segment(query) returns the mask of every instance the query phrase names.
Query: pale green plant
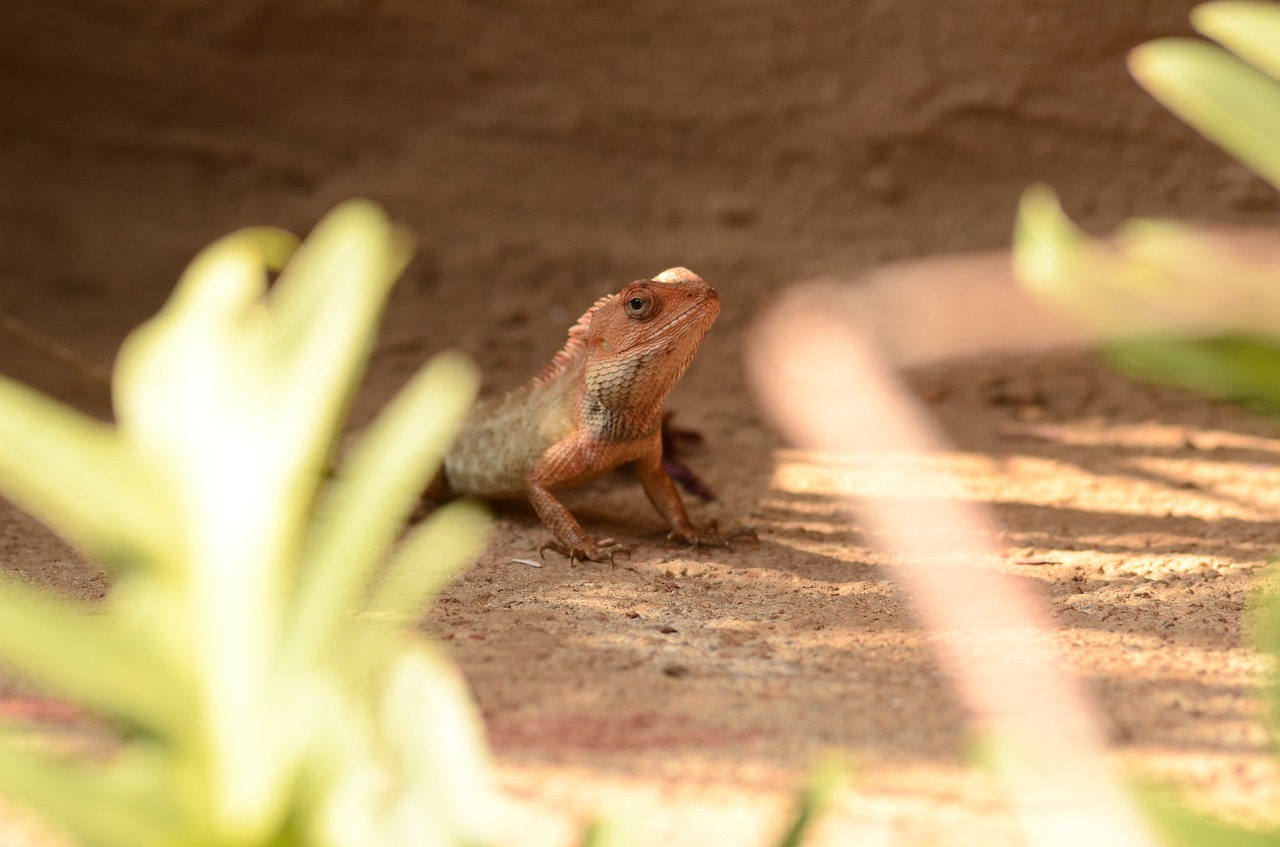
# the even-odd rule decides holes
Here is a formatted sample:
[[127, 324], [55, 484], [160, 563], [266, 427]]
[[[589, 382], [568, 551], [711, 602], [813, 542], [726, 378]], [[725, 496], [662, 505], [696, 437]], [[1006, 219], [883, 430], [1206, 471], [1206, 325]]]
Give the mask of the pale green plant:
[[[1051, 190], [1039, 185], [1024, 195], [1015, 234], [1015, 264], [1020, 280], [1029, 292], [1087, 325], [1116, 364], [1143, 377], [1182, 385], [1221, 398], [1239, 399], [1280, 410], [1280, 285], [1276, 285], [1274, 268], [1252, 262], [1224, 249], [1219, 239], [1184, 224], [1166, 220], [1130, 220], [1106, 243], [1089, 238], [1066, 217]], [[1163, 104], [1273, 184], [1280, 187], [1280, 35], [1280, 4], [1230, 0], [1202, 5], [1191, 14], [1194, 26], [1234, 52], [1195, 39], [1161, 39], [1134, 49], [1129, 62], [1134, 77]]]
[[462, 683], [450, 665], [404, 628], [429, 595], [476, 555], [485, 543], [488, 520], [475, 504], [449, 504], [397, 544], [403, 523], [475, 395], [477, 376], [460, 355], [440, 356], [417, 374], [370, 428], [327, 486], [322, 480], [389, 291], [409, 255], [408, 238], [370, 204], [356, 202], [335, 209], [303, 245], [277, 229], [247, 229], [216, 242], [193, 262], [163, 311], [128, 337], [114, 371], [115, 426], [96, 421], [6, 379], [0, 379], [0, 492], [115, 572], [115, 584], [104, 606], [88, 606], [12, 580], [0, 580], [0, 661], [49, 692], [79, 703], [116, 731], [117, 748], [105, 761], [65, 758], [24, 743], [21, 727], [10, 727], [0, 751], [0, 791], [44, 814], [78, 843], [103, 847], [379, 847], [476, 844], [489, 840], [489, 771], [481, 730]]
[[[1114, 364], [1136, 375], [1280, 413], [1280, 280], [1275, 267], [1249, 261], [1225, 249], [1218, 238], [1172, 221], [1131, 220], [1106, 243], [1086, 236], [1067, 218], [1050, 189], [1036, 186], [1023, 196], [1015, 236], [1015, 264], [1021, 283], [1031, 293], [1086, 325]], [[1228, 49], [1194, 39], [1162, 39], [1134, 49], [1129, 64], [1134, 77], [1161, 103], [1271, 183], [1280, 188], [1280, 4], [1231, 0], [1201, 5], [1191, 13], [1194, 27]], [[1256, 831], [1228, 825], [1195, 813], [1166, 794], [1146, 790], [1142, 795], [1168, 843], [1190, 847], [1258, 847], [1280, 843], [1280, 831]], [[1262, 595], [1253, 637], [1260, 648], [1280, 658], [1280, 592]], [[1280, 686], [1273, 680], [1267, 691], [1273, 720], [1280, 719]]]
[[[796, 795], [791, 813], [775, 841], [768, 842], [776, 847], [801, 847], [812, 833], [813, 827], [849, 786], [852, 768], [840, 755], [828, 755], [813, 767], [803, 788]], [[592, 821], [581, 840], [582, 847], [638, 847], [643, 843], [640, 837], [642, 829], [635, 820], [616, 815]]]
[[[401, 541], [401, 527], [476, 395], [474, 366], [458, 355], [440, 355], [409, 382], [325, 483], [333, 447], [387, 297], [409, 254], [408, 238], [369, 203], [348, 203], [327, 216], [304, 245], [278, 229], [245, 230], [218, 241], [194, 261], [161, 314], [131, 334], [115, 364], [116, 425], [103, 424], [0, 376], [0, 492], [114, 570], [115, 584], [105, 607], [83, 604], [19, 582], [0, 579], [0, 661], [55, 695], [80, 703], [114, 733], [114, 752], [105, 760], [55, 754], [28, 743], [30, 728], [10, 724], [0, 742], [0, 792], [39, 811], [77, 843], [99, 847], [451, 847], [493, 843], [492, 775], [479, 723], [456, 669], [405, 628], [425, 601], [483, 548], [489, 522], [478, 506], [460, 501], [443, 507]], [[843, 783], [843, 768], [829, 763], [814, 773], [778, 843], [796, 846]], [[639, 842], [637, 826], [604, 818], [583, 834], [586, 847], [621, 847]]]

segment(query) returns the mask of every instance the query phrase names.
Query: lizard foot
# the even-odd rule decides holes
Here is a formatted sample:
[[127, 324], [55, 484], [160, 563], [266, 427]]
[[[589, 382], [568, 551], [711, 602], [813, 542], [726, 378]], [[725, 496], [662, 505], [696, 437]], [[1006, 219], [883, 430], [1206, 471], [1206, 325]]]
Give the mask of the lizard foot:
[[733, 540], [738, 539], [749, 539], [755, 547], [759, 547], [759, 538], [754, 528], [744, 527], [725, 533], [720, 533], [716, 522], [712, 521], [703, 528], [693, 528], [689, 531], [673, 531], [667, 535], [667, 541], [682, 542], [693, 547], [708, 547], [713, 546], [731, 549]]
[[551, 550], [568, 558], [571, 565], [577, 560], [600, 562], [608, 562], [613, 567], [615, 555], [624, 554], [630, 559], [630, 549], [610, 537], [597, 542], [589, 539], [583, 546], [572, 546], [563, 544], [555, 540], [549, 541], [539, 548], [540, 559], [547, 550]]

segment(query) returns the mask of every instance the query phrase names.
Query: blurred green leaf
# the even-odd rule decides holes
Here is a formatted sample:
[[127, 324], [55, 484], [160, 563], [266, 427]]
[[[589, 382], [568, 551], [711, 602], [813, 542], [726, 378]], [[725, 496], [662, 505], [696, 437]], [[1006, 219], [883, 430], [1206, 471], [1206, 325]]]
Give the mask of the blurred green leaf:
[[[392, 556], [396, 534], [475, 396], [475, 368], [450, 356], [424, 370], [375, 425], [328, 497], [321, 498], [322, 469], [365, 363], [387, 294], [408, 256], [406, 236], [369, 203], [354, 203], [332, 212], [303, 245], [276, 229], [245, 230], [220, 240], [197, 257], [162, 311], [128, 337], [113, 379], [118, 427], [92, 422], [20, 386], [0, 380], [0, 490], [89, 551], [129, 563], [100, 614], [54, 599], [39, 589], [0, 582], [0, 658], [45, 687], [115, 721], [120, 749], [107, 763], [83, 768], [50, 751], [22, 750], [12, 735], [0, 747], [0, 787], [46, 813], [86, 844], [119, 847], [402, 847], [474, 844], [488, 836], [489, 769], [478, 722], [456, 671], [375, 615], [352, 614], [371, 600], [402, 614], [423, 601], [484, 544], [485, 521], [466, 503], [442, 510]], [[386, 595], [369, 594], [380, 564]], [[274, 287], [267, 278], [284, 266]]]
[[1280, 842], [1280, 832], [1264, 832], [1247, 830], [1217, 822], [1190, 810], [1166, 791], [1144, 787], [1135, 792], [1144, 812], [1167, 847], [1273, 847]]
[[0, 758], [0, 793], [41, 809], [71, 836], [92, 847], [169, 847], [187, 842], [176, 809], [170, 806], [164, 793], [154, 791], [154, 781], [165, 777], [162, 773], [142, 773], [141, 762], [113, 763], [75, 763], [58, 761], [24, 752], [10, 743]]
[[1202, 4], [1191, 12], [1191, 21], [1198, 31], [1222, 44], [1248, 62], [1253, 64], [1274, 77], [1280, 77], [1280, 7], [1274, 3], [1255, 0], [1226, 0]]
[[1280, 82], [1241, 59], [1205, 42], [1186, 39], [1163, 39], [1140, 46], [1129, 55], [1130, 72], [1156, 99], [1198, 131], [1222, 147], [1274, 185], [1280, 185], [1280, 111], [1273, 107], [1280, 99]]
[[[1280, 657], [1280, 571], [1276, 567], [1276, 557], [1272, 556], [1268, 561], [1269, 568], [1255, 581], [1249, 598], [1246, 603], [1246, 636], [1255, 648], [1273, 657]], [[1280, 727], [1280, 668], [1274, 665], [1269, 669], [1266, 684], [1263, 690], [1272, 727]], [[1273, 739], [1277, 754], [1280, 755], [1280, 743]]]
[[1020, 283], [1031, 295], [1073, 319], [1102, 340], [1176, 336], [1205, 337], [1227, 334], [1270, 335], [1280, 333], [1280, 292], [1271, 269], [1245, 262], [1224, 252], [1212, 239], [1174, 222], [1142, 219], [1126, 222], [1113, 237], [1103, 242], [1088, 237], [1065, 215], [1052, 189], [1036, 185], [1024, 192], [1014, 232], [1014, 267]]
[[[1115, 365], [1145, 379], [1180, 386], [1211, 397], [1247, 403], [1280, 414], [1280, 284], [1274, 267], [1253, 265], [1218, 250], [1209, 238], [1179, 225], [1141, 221], [1127, 223], [1108, 241], [1090, 239], [1069, 221], [1050, 190], [1037, 186], [1024, 194], [1015, 233], [1015, 269], [1023, 286], [1034, 296], [1067, 313], [1094, 332], [1100, 346]], [[1280, 186], [1280, 22], [1280, 4], [1233, 0], [1202, 5], [1191, 14], [1195, 28], [1232, 49], [1236, 55], [1204, 42], [1169, 38], [1144, 45], [1131, 52], [1129, 67], [1137, 80], [1170, 110], [1275, 185]], [[1155, 791], [1142, 790], [1138, 795], [1168, 844], [1189, 847], [1250, 847], [1280, 843], [1280, 832], [1252, 832], [1216, 822]], [[1273, 656], [1280, 656], [1280, 593], [1272, 589], [1263, 600], [1253, 633], [1255, 643]], [[1280, 721], [1280, 688], [1274, 678], [1268, 692], [1273, 720]]]
[[1114, 342], [1103, 346], [1103, 351], [1113, 364], [1132, 375], [1151, 381], [1178, 386], [1213, 398], [1247, 403], [1265, 411], [1280, 412], [1280, 340], [1266, 337], [1218, 337], [1206, 339], [1166, 337]]
[[[154, 733], [173, 734], [185, 724], [184, 718], [194, 706], [189, 685], [155, 653], [152, 643], [133, 638], [104, 615], [95, 615], [66, 601], [52, 598], [47, 592], [0, 578], [0, 657], [5, 665], [40, 680], [53, 693], [76, 700], [99, 713]], [[170, 683], [161, 689], [153, 681], [167, 678]]]
[[140, 560], [159, 561], [174, 548], [173, 519], [158, 481], [149, 471], [133, 462], [111, 427], [54, 402], [13, 381], [0, 377], [0, 477], [7, 478], [6, 493], [14, 503], [36, 516], [99, 560], [116, 565], [136, 565]]
[[849, 781], [849, 767], [837, 757], [831, 757], [820, 763], [813, 771], [805, 788], [798, 799], [790, 820], [777, 843], [778, 847], [800, 847], [820, 815], [824, 813], [839, 795], [847, 789]]
[[[299, 588], [292, 627], [293, 649], [303, 655], [331, 642], [336, 630], [366, 589], [374, 571], [437, 467], [474, 399], [479, 380], [473, 364], [459, 356], [440, 356], [421, 370], [370, 427], [339, 470], [334, 484], [320, 507], [310, 548], [308, 571]], [[467, 520], [465, 529], [433, 535], [430, 543], [446, 543], [451, 535], [474, 537], [479, 525]], [[467, 558], [446, 569], [449, 573], [481, 551], [469, 544]]]
[[[380, 700], [379, 716], [384, 744], [404, 745], [397, 758], [400, 776], [392, 824], [402, 845], [417, 845], [425, 843], [479, 845], [492, 840], [494, 825], [492, 804], [495, 790], [481, 722], [471, 705], [461, 675], [436, 652], [421, 644], [405, 644], [389, 676], [388, 685]], [[433, 720], [422, 720], [423, 715], [431, 715]]]
[[611, 816], [594, 819], [588, 825], [580, 842], [581, 847], [636, 847], [640, 842], [636, 821], [619, 816]]
[[483, 550], [487, 543], [490, 520], [487, 509], [479, 503], [467, 501], [454, 501], [439, 508], [408, 536], [400, 548], [392, 558], [367, 604], [367, 611], [375, 615], [402, 622], [409, 615], [420, 610], [425, 600], [447, 585], [467, 563], [474, 560]]

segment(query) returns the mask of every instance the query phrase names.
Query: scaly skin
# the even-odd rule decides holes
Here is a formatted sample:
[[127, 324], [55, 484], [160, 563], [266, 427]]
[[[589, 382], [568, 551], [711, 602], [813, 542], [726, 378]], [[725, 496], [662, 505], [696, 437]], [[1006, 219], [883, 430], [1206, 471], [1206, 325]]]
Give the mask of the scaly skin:
[[566, 345], [537, 377], [504, 396], [478, 403], [464, 424], [463, 431], [444, 460], [443, 481], [445, 494], [497, 498], [526, 496], [555, 539], [544, 546], [570, 558], [607, 561], [628, 549], [611, 539], [594, 540], [552, 492], [590, 481], [625, 463], [634, 463], [645, 493], [671, 529], [669, 538], [698, 545], [722, 541], [712, 530], [695, 528], [662, 461], [661, 421], [665, 398], [687, 369], [699, 345], [721, 310], [716, 290], [686, 268], [672, 268], [650, 280], [635, 281], [616, 294], [601, 299], [571, 328]]

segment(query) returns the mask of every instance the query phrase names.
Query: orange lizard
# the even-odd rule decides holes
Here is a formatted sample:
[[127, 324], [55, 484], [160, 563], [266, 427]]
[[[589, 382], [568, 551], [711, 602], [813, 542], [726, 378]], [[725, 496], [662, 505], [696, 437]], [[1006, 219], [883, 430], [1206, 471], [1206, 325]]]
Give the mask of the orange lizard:
[[534, 379], [501, 397], [476, 404], [444, 461], [441, 476], [433, 486], [431, 496], [475, 496], [489, 499], [525, 496], [554, 537], [538, 551], [553, 550], [573, 560], [612, 561], [615, 554], [630, 552], [613, 538], [593, 539], [553, 492], [590, 481], [625, 463], [633, 463], [647, 496], [671, 529], [668, 538], [696, 545], [725, 542], [713, 529], [695, 527], [662, 461], [662, 411], [666, 396], [686, 371], [698, 347], [721, 310], [718, 295], [710, 285], [686, 268], [672, 268], [649, 280], [639, 280], [596, 302], [569, 331], [566, 345]]

